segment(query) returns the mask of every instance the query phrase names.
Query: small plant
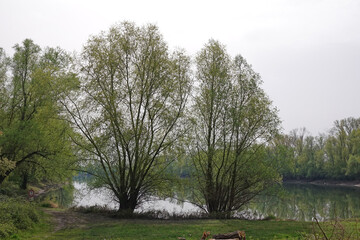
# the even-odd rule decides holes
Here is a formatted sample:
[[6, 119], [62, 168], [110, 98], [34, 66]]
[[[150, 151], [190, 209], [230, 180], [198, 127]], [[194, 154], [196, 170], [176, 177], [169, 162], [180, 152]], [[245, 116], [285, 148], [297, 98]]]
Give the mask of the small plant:
[[355, 223], [351, 222], [346, 222], [345, 220], [341, 222], [337, 219], [333, 221], [320, 223], [317, 219], [318, 218], [314, 217], [315, 223], [314, 221], [312, 233], [305, 236], [305, 239], [326, 240], [355, 240], [360, 239], [360, 228], [357, 221]]

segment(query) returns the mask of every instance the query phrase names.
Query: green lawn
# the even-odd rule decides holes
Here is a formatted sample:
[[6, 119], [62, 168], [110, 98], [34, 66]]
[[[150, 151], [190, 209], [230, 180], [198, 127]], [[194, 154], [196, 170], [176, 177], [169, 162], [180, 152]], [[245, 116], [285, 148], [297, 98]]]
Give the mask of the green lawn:
[[114, 223], [100, 224], [89, 225], [84, 228], [72, 228], [53, 232], [47, 228], [43, 231], [34, 231], [32, 236], [28, 233], [24, 238], [18, 234], [18, 239], [84, 239], [114, 239], [129, 240], [137, 239], [142, 240], [167, 239], [171, 239], [175, 240], [179, 237], [183, 237], [189, 240], [198, 240], [201, 238], [203, 231], [209, 231], [213, 234], [231, 232], [237, 230], [245, 230], [248, 239], [300, 239], [301, 233], [309, 231], [311, 223], [305, 223], [290, 221], [257, 221], [235, 220], [183, 220], [175, 221], [143, 220], [114, 220]]
[[203, 231], [209, 231], [213, 234], [231, 232], [237, 230], [245, 230], [248, 239], [266, 239], [281, 238], [279, 239], [296, 238], [301, 236], [300, 232], [304, 232], [306, 228], [306, 224], [291, 222], [265, 222], [259, 221], [221, 220], [198, 220], [173, 222], [135, 221], [125, 221], [112, 226], [99, 226], [93, 227], [85, 231], [74, 230], [58, 233], [57, 236], [66, 236], [67, 238], [82, 239], [77, 237], [82, 235], [87, 239], [98, 239], [103, 238], [110, 239], [115, 238], [127, 240], [134, 239], [177, 239], [177, 237], [183, 237], [190, 240], [193, 239], [199, 240], [202, 235]]
[[[317, 239], [324, 239], [319, 227], [315, 224], [310, 222], [284, 221], [278, 221], [274, 220], [270, 221], [232, 220], [165, 220], [117, 219], [108, 219], [106, 223], [102, 222], [100, 217], [98, 223], [85, 224], [81, 227], [74, 226], [54, 232], [54, 224], [50, 215], [46, 213], [42, 215], [43, 219], [34, 229], [14, 235], [8, 239], [57, 239], [61, 240], [82, 239], [96, 239], [107, 240], [111, 239], [130, 240], [176, 240], [180, 237], [184, 237], [187, 240], [199, 240], [204, 231], [209, 231], [214, 234], [231, 232], [237, 230], [241, 230], [246, 232], [246, 239], [304, 239], [305, 234], [317, 234]], [[345, 220], [340, 223], [336, 223], [334, 228], [334, 222], [320, 223], [329, 238], [332, 234], [332, 237], [328, 239], [360, 239], [360, 225], [356, 219], [354, 220]], [[96, 219], [96, 215], [87, 215], [90, 217]], [[67, 212], [64, 209], [54, 210], [58, 211]], [[345, 235], [341, 233], [345, 229]], [[307, 239], [316, 239], [313, 237]]]

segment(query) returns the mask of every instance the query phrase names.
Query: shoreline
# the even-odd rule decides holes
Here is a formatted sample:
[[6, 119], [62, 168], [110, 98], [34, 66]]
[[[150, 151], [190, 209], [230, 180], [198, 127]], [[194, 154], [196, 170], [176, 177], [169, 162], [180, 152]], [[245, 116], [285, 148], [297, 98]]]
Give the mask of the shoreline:
[[298, 184], [309, 184], [321, 186], [343, 187], [347, 187], [360, 188], [360, 181], [358, 180], [354, 181], [350, 181], [332, 180], [284, 180], [283, 183]]

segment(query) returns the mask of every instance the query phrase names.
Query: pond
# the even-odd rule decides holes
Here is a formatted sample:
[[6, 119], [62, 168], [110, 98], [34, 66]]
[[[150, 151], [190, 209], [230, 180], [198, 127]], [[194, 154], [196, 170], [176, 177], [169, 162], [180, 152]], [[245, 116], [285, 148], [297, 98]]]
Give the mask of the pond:
[[[360, 188], [320, 186], [308, 184], [296, 184], [284, 183], [281, 196], [273, 196], [263, 195], [259, 196], [242, 210], [236, 213], [236, 216], [249, 219], [262, 219], [268, 216], [274, 216], [278, 218], [305, 221], [311, 221], [314, 216], [320, 221], [338, 218], [344, 219], [360, 217]], [[85, 182], [73, 182], [73, 188], [65, 189], [61, 189], [56, 192], [51, 193], [62, 206], [105, 206], [115, 210], [118, 206], [116, 202], [112, 200], [112, 196], [110, 192], [105, 189], [91, 190]], [[160, 211], [165, 211], [171, 214], [178, 214], [185, 215], [200, 212], [199, 208], [187, 202], [182, 203], [172, 199], [161, 199], [153, 198], [151, 201], [144, 203], [138, 207], [137, 212], [142, 212], [151, 210]]]

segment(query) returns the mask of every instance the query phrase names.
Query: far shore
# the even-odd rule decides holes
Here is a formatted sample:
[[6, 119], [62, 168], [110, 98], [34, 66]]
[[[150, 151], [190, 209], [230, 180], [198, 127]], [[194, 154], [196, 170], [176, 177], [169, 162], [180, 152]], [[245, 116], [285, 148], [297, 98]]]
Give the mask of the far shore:
[[301, 184], [309, 184], [325, 186], [330, 186], [349, 187], [353, 187], [360, 188], [360, 180], [351, 181], [339, 180], [298, 180], [285, 180], [282, 182], [286, 183]]

